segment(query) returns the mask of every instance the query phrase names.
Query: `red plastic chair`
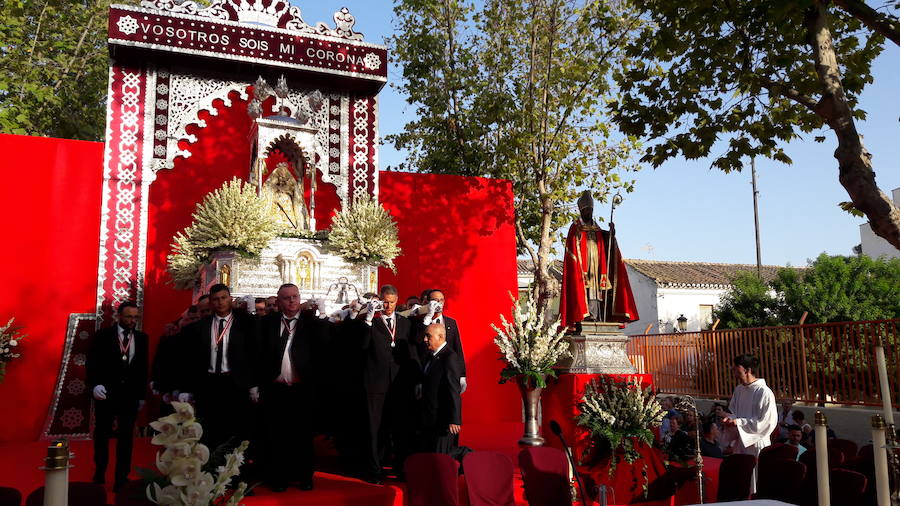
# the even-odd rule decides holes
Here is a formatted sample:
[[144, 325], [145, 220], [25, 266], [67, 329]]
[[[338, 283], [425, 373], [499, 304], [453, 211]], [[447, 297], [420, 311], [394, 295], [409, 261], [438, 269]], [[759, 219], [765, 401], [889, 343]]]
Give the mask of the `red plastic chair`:
[[569, 477], [569, 464], [566, 454], [561, 450], [549, 447], [535, 447], [522, 450], [518, 456], [519, 467], [522, 474], [526, 499], [531, 506], [571, 506], [572, 502]]
[[791, 458], [783, 458], [777, 459], [770, 457], [765, 460], [760, 459], [758, 470], [757, 491], [753, 499], [771, 499], [793, 504], [799, 502], [806, 471], [805, 465]]
[[[815, 474], [816, 470], [816, 449], [815, 448], [805, 451], [799, 458], [800, 462], [807, 466], [807, 476]], [[845, 456], [840, 450], [834, 449], [828, 449], [828, 459], [829, 469], [833, 469], [841, 466], [845, 460]]]
[[740, 501], [749, 500], [751, 492], [751, 485], [753, 477], [753, 471], [756, 465], [756, 459], [753, 455], [735, 454], [725, 458], [720, 466], [717, 498], [717, 502]]
[[777, 460], [778, 459], [790, 459], [797, 460], [798, 451], [798, 447], [789, 444], [781, 443], [776, 443], [765, 448], [760, 453], [759, 458], [760, 466], [765, 461], [769, 459]]
[[504, 455], [496, 452], [484, 451], [476, 451], [466, 455], [463, 460], [463, 464], [470, 505], [475, 506], [515, 506], [513, 482], [514, 467], [512, 461]]
[[858, 453], [858, 445], [853, 441], [845, 439], [827, 439], [827, 446], [830, 453], [833, 450], [840, 450], [844, 456], [845, 460], [855, 457]]
[[411, 506], [457, 506], [459, 501], [458, 482], [459, 463], [448, 455], [435, 453], [420, 453], [409, 456], [404, 463], [404, 470], [406, 478], [408, 500], [407, 504]]
[[853, 505], [860, 504], [866, 487], [867, 481], [866, 477], [860, 473], [839, 468], [831, 470], [830, 475], [831, 504], [836, 505]]
[[17, 489], [8, 487], [0, 487], [0, 506], [21, 506], [22, 498], [22, 494]]
[[[107, 506], [105, 488], [101, 485], [91, 483], [79, 482], [69, 482], [68, 504], [82, 506]], [[40, 487], [29, 494], [25, 502], [25, 506], [43, 506], [44, 500], [44, 487]]]

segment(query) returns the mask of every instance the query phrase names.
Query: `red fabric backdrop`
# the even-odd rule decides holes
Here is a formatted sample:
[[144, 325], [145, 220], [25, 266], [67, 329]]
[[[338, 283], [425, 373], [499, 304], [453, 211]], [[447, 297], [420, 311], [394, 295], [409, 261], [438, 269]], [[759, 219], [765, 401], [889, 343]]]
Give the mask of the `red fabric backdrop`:
[[[0, 321], [15, 315], [30, 336], [23, 346], [24, 357], [10, 366], [6, 380], [0, 386], [0, 398], [14, 409], [13, 416], [0, 417], [0, 444], [35, 440], [40, 435], [57, 375], [69, 313], [95, 311], [99, 223], [102, 177], [103, 144], [43, 138], [0, 135], [4, 184], [0, 186], [0, 209], [6, 248], [0, 249], [0, 278], [5, 294], [0, 300]], [[398, 274], [383, 270], [380, 283], [395, 283], [404, 297], [427, 288], [443, 288], [448, 299], [448, 314], [458, 319], [466, 352], [470, 389], [463, 397], [466, 423], [520, 422], [520, 405], [515, 387], [497, 385], [501, 364], [494, 349], [489, 324], [511, 308], [507, 293], [516, 291], [515, 245], [511, 186], [508, 182], [484, 179], [382, 172], [380, 183], [381, 199], [398, 220], [403, 255], [397, 259]], [[174, 169], [161, 171], [150, 187], [144, 326], [154, 345], [165, 322], [173, 319], [190, 304], [190, 292], [174, 290], [168, 283], [165, 260], [173, 235], [189, 223], [194, 206], [204, 195], [234, 176], [246, 177], [250, 147], [233, 139], [245, 139], [249, 123], [242, 107], [220, 108], [220, 115], [204, 117], [209, 126], [200, 130], [190, 158], [177, 161]], [[318, 201], [321, 212], [335, 208], [336, 194]], [[330, 224], [330, 213], [317, 216], [320, 226]]]
[[[507, 293], [516, 294], [517, 286], [513, 199], [511, 184], [507, 181], [440, 175], [380, 172], [380, 199], [397, 220], [402, 254], [396, 261], [398, 274], [382, 269], [379, 274], [380, 284], [390, 283], [396, 285], [403, 300], [410, 295], [418, 295], [426, 288], [441, 288], [445, 293], [447, 315], [457, 319], [466, 358], [469, 390], [462, 395], [464, 424], [477, 423], [516, 422], [521, 420], [519, 393], [514, 386], [497, 384], [502, 366], [494, 344], [490, 323], [499, 321], [499, 313], [510, 314], [511, 302]], [[465, 429], [461, 438], [465, 443]]]
[[0, 419], [0, 443], [35, 440], [41, 432], [59, 368], [69, 313], [94, 313], [96, 304], [98, 248], [102, 171], [103, 144], [35, 137], [0, 135], [0, 173], [4, 177], [0, 189], [0, 234], [4, 239], [0, 248], [0, 285], [4, 288], [0, 301], [0, 325], [4, 325], [13, 315], [28, 335], [21, 347], [22, 357], [9, 365], [6, 378], [0, 386], [0, 398], [8, 411]]

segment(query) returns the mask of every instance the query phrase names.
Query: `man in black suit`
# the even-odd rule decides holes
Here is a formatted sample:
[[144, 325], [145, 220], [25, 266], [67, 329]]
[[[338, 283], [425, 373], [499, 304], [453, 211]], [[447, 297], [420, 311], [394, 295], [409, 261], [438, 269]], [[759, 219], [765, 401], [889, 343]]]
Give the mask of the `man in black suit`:
[[[459, 362], [460, 372], [461, 393], [465, 392], [467, 388], [466, 371], [465, 358], [459, 328], [455, 319], [448, 316], [442, 310], [432, 317], [431, 323], [439, 323], [444, 325], [446, 333], [446, 340], [447, 344], [455, 353]], [[438, 303], [446, 310], [446, 301], [444, 293], [438, 289], [433, 289], [428, 292], [427, 299], [425, 305], [433, 301]], [[420, 326], [419, 333], [419, 338], [424, 340], [424, 323]]]
[[263, 451], [265, 473], [273, 492], [285, 492], [290, 481], [298, 482], [301, 490], [313, 490], [314, 457], [312, 423], [313, 413], [317, 408], [314, 395], [313, 358], [314, 341], [327, 340], [327, 321], [316, 318], [313, 311], [300, 311], [306, 309], [301, 302], [299, 288], [293, 284], [284, 284], [278, 289], [277, 300], [279, 310], [257, 320], [260, 339], [257, 367], [258, 390], [252, 397], [263, 409], [265, 447]]
[[222, 449], [229, 452], [250, 436], [250, 389], [256, 385], [253, 371], [256, 341], [254, 319], [245, 312], [232, 311], [232, 300], [229, 288], [223, 284], [216, 284], [210, 288], [209, 302], [212, 313], [189, 326], [184, 333], [183, 340], [184, 360], [181, 392], [191, 392], [195, 396], [197, 415], [203, 426], [202, 442], [214, 452], [221, 446], [226, 445]]
[[139, 310], [134, 302], [128, 301], [121, 304], [118, 309], [117, 324], [98, 331], [91, 344], [86, 365], [87, 379], [95, 400], [94, 459], [95, 464], [94, 483], [103, 484], [109, 459], [109, 440], [112, 434], [113, 421], [117, 420], [116, 436], [117, 440], [114, 491], [127, 483], [131, 465], [134, 427], [138, 412], [145, 399], [148, 378], [148, 338], [145, 333], [135, 330], [139, 317]]
[[402, 462], [411, 449], [411, 428], [407, 422], [410, 418], [409, 407], [413, 401], [414, 387], [419, 381], [418, 353], [411, 339], [411, 322], [395, 312], [399, 295], [395, 287], [386, 285], [379, 290], [383, 310], [376, 313], [369, 312], [350, 323], [361, 336], [361, 346], [363, 354], [363, 385], [365, 390], [368, 424], [368, 441], [363, 469], [364, 479], [371, 483], [380, 483], [384, 461], [391, 441], [396, 457], [394, 465], [396, 470], [402, 469]]
[[428, 352], [423, 371], [422, 396], [420, 414], [421, 426], [420, 451], [440, 453], [451, 455], [456, 444], [456, 439], [461, 429], [461, 411], [460, 360], [447, 341], [444, 324], [434, 323], [425, 328], [424, 339]]

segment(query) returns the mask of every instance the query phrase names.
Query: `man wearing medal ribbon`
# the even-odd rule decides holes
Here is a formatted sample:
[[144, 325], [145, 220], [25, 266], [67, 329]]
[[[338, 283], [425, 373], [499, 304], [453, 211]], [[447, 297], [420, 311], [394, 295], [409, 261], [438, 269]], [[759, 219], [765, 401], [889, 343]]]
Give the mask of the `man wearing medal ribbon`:
[[98, 331], [92, 340], [86, 363], [87, 380], [93, 394], [95, 415], [94, 444], [95, 473], [93, 479], [94, 483], [103, 484], [109, 459], [109, 440], [112, 435], [113, 421], [117, 421], [117, 435], [114, 491], [127, 483], [131, 465], [134, 426], [139, 409], [145, 399], [148, 371], [148, 336], [135, 328], [140, 314], [135, 302], [122, 302], [118, 309], [116, 324]]
[[224, 443], [229, 450], [250, 436], [250, 389], [255, 386], [253, 370], [256, 344], [254, 319], [249, 314], [232, 310], [232, 299], [229, 288], [222, 283], [210, 287], [209, 302], [212, 313], [189, 326], [185, 331], [185, 343], [184, 384], [181, 389], [183, 397], [195, 396], [197, 416], [203, 420], [203, 430], [202, 442], [214, 451]]
[[395, 312], [399, 294], [392, 285], [384, 285], [380, 291], [380, 311], [374, 303], [369, 303], [366, 313], [360, 313], [358, 319], [348, 322], [360, 337], [363, 356], [363, 384], [366, 395], [368, 426], [368, 443], [364, 452], [364, 479], [372, 483], [380, 483], [382, 479], [382, 467], [391, 441], [396, 458], [394, 465], [395, 469], [402, 469], [402, 461], [411, 450], [412, 434], [404, 430], [404, 417], [412, 400], [414, 384], [418, 382], [419, 361], [415, 346], [410, 340], [412, 324], [408, 319]]

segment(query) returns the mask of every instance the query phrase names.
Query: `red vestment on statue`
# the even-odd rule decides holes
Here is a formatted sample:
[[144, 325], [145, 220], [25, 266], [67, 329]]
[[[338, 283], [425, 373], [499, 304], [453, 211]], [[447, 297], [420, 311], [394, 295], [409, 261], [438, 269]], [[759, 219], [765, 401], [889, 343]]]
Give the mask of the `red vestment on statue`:
[[599, 275], [598, 283], [601, 303], [607, 306], [606, 321], [626, 323], [638, 320], [639, 317], [627, 274], [625, 265], [615, 239], [609, 249], [612, 253], [612, 258], [608, 258], [607, 252], [609, 233], [594, 226], [586, 225], [579, 219], [571, 225], [567, 236], [564, 259], [560, 306], [561, 324], [566, 327], [582, 321], [590, 315], [587, 291], [587, 279], [590, 269], [588, 245], [588, 234], [593, 231], [596, 235], [597, 251], [596, 259], [590, 258], [597, 263], [596, 271]]

